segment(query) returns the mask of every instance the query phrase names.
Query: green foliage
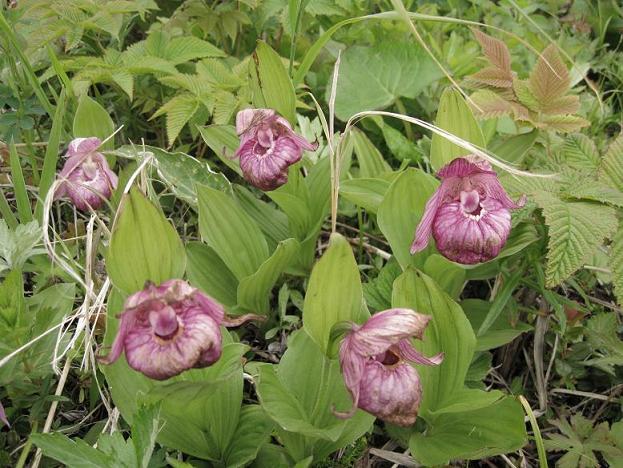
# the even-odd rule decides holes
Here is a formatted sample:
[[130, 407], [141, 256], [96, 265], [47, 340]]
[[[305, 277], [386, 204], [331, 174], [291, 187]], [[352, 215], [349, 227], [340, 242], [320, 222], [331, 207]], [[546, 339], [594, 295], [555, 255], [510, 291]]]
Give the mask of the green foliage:
[[[440, 101], [435, 123], [439, 127], [479, 147], [484, 147], [484, 138], [481, 130], [466, 102], [458, 91], [448, 87], [443, 93]], [[456, 158], [469, 154], [469, 151], [452, 143], [438, 134], [434, 134], [432, 138], [430, 160], [434, 169], [439, 170], [440, 168]]]
[[576, 131], [588, 125], [589, 121], [575, 115], [580, 106], [578, 96], [568, 94], [571, 87], [570, 73], [558, 54], [557, 45], [551, 44], [541, 53], [537, 62], [527, 79], [519, 79], [511, 69], [510, 56], [507, 46], [503, 42], [477, 30], [472, 30], [481, 47], [489, 65], [468, 77], [476, 86], [482, 88], [471, 95], [471, 103], [476, 114], [482, 118], [489, 118], [509, 115], [514, 119], [540, 129], [545, 129], [564, 133]]
[[108, 272], [115, 286], [126, 293], [131, 293], [142, 289], [147, 281], [157, 284], [173, 278], [181, 278], [185, 270], [186, 260], [182, 243], [175, 230], [155, 205], [142, 195], [136, 187], [123, 197], [119, 216], [113, 228], [111, 242], [106, 256]]
[[[411, 43], [387, 40], [370, 47], [357, 45], [351, 46], [342, 54], [338, 80], [335, 107], [336, 116], [344, 121], [358, 112], [386, 108], [402, 97], [415, 99], [431, 84], [442, 76], [440, 71], [425, 51]], [[330, 86], [326, 88], [328, 100]]]

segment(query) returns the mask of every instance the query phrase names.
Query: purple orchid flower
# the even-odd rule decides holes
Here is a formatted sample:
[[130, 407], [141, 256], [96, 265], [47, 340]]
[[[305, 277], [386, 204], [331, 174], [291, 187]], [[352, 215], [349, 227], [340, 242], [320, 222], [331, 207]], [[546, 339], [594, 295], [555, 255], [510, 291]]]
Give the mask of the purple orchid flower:
[[118, 333], [112, 345], [110, 354], [100, 357], [100, 361], [107, 365], [115, 362], [124, 351], [129, 366], [153, 379], [164, 380], [179, 374], [185, 370], [210, 366], [220, 358], [222, 347], [222, 339], [220, 326], [237, 326], [249, 319], [260, 318], [251, 314], [229, 319], [225, 314], [223, 307], [214, 300], [182, 280], [169, 280], [157, 286], [149, 282], [144, 289], [128, 297], [125, 302]]
[[439, 365], [443, 360], [443, 352], [429, 359], [415, 349], [410, 340], [411, 336], [420, 339], [431, 317], [406, 309], [396, 308], [374, 314], [363, 326], [353, 325], [341, 344], [340, 351], [340, 363], [346, 386], [353, 399], [353, 407], [346, 413], [335, 413], [340, 417], [351, 417], [358, 407], [385, 421], [402, 426], [410, 426], [415, 422], [421, 401], [422, 392], [418, 372], [409, 362], [426, 365]]
[[311, 151], [316, 150], [318, 146], [317, 142], [311, 144], [304, 138], [295, 133], [288, 121], [271, 109], [245, 109], [238, 113], [236, 119], [236, 130], [240, 138], [240, 145], [235, 155], [240, 158], [240, 166], [245, 179], [258, 188], [264, 191], [274, 190], [287, 182], [288, 176], [288, 167], [301, 159], [303, 150]]
[[510, 210], [522, 207], [525, 203], [525, 196], [516, 203], [508, 196], [488, 162], [475, 156], [471, 155], [461, 158], [457, 158], [442, 168], [438, 173], [442, 183], [426, 204], [424, 215], [416, 229], [415, 238], [411, 248], [411, 254], [421, 251], [427, 246], [431, 232], [440, 254], [453, 261], [463, 264], [474, 264], [491, 260], [497, 256], [506, 242], [511, 228], [511, 217]]
[[68, 197], [79, 210], [86, 211], [99, 208], [105, 199], [109, 199], [117, 186], [118, 180], [117, 176], [110, 168], [104, 156], [97, 151], [102, 142], [96, 137], [74, 139], [69, 145], [66, 155], [67, 160], [59, 175], [62, 182], [55, 195], [55, 199]]

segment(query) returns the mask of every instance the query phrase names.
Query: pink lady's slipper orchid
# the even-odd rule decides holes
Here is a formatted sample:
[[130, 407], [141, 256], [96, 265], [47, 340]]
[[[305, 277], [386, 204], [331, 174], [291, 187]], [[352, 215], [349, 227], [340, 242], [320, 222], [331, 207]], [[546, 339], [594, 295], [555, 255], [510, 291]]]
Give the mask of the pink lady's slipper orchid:
[[288, 167], [301, 159], [303, 150], [313, 151], [318, 148], [318, 143], [310, 143], [304, 138], [295, 133], [288, 121], [271, 109], [248, 109], [238, 112], [236, 119], [236, 130], [240, 138], [240, 145], [235, 155], [240, 158], [240, 166], [245, 179], [258, 188], [265, 191], [271, 191], [286, 183], [288, 178]]
[[67, 196], [77, 208], [88, 212], [89, 208], [96, 209], [101, 205], [104, 199], [109, 199], [117, 185], [118, 180], [117, 176], [110, 168], [104, 156], [97, 151], [102, 142], [96, 137], [74, 139], [69, 145], [66, 155], [67, 160], [58, 177], [63, 181], [55, 195], [56, 199]]
[[179, 374], [185, 370], [210, 366], [220, 358], [222, 340], [220, 326], [236, 326], [256, 316], [247, 315], [230, 319], [226, 317], [222, 306], [211, 298], [182, 280], [169, 280], [157, 286], [149, 282], [144, 289], [128, 297], [125, 302], [118, 333], [114, 341], [109, 355], [99, 358], [103, 363], [110, 364], [116, 361], [124, 351], [129, 366], [153, 379], [164, 380]]
[[421, 399], [422, 391], [417, 371], [409, 362], [426, 365], [439, 365], [443, 359], [443, 352], [429, 359], [411, 345], [410, 337], [421, 339], [430, 317], [407, 309], [390, 309], [373, 315], [363, 326], [353, 325], [341, 344], [340, 351], [340, 363], [346, 386], [353, 399], [353, 407], [348, 413], [335, 413], [340, 417], [351, 417], [358, 407], [387, 422], [402, 426], [410, 426], [415, 422]]
[[511, 217], [510, 210], [519, 208], [525, 204], [525, 196], [517, 204], [508, 196], [488, 162], [476, 156], [471, 155], [463, 158], [457, 158], [442, 168], [437, 174], [441, 179], [440, 186], [426, 204], [424, 215], [416, 229], [415, 238], [411, 248], [411, 254], [421, 251], [427, 246], [431, 232], [435, 240], [437, 249], [447, 258], [460, 264], [474, 264], [491, 260], [499, 254], [507, 239], [511, 228]]

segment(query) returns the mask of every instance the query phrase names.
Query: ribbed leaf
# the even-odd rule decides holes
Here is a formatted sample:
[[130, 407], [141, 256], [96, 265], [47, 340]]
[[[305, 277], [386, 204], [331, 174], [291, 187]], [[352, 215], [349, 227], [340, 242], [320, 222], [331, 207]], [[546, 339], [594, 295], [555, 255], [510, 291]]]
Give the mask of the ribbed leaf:
[[386, 172], [391, 171], [391, 168], [385, 160], [380, 152], [373, 144], [364, 133], [356, 129], [352, 129], [350, 136], [354, 145], [354, 150], [358, 160], [360, 169], [360, 176], [366, 178], [371, 178], [376, 177]]
[[263, 262], [269, 257], [268, 247], [265, 239], [257, 224], [253, 221], [232, 197], [222, 192], [203, 186], [197, 188], [199, 205], [199, 224], [201, 234], [206, 243], [214, 249], [229, 268], [239, 280], [255, 273]]
[[600, 157], [594, 142], [588, 137], [582, 134], [571, 134], [566, 137], [562, 150], [562, 154], [565, 158], [565, 162], [570, 166], [575, 169], [592, 171], [596, 170], [600, 162]]
[[325, 353], [326, 352], [332, 327], [337, 323], [343, 321], [360, 321], [363, 295], [359, 271], [351, 247], [344, 237], [338, 234], [332, 234], [329, 247], [322, 257], [316, 264], [313, 269], [306, 294], [303, 315], [304, 328]]
[[296, 240], [291, 238], [281, 242], [273, 253], [259, 268], [255, 273], [241, 280], [239, 285], [237, 294], [239, 306], [253, 312], [267, 314], [270, 310], [270, 303], [269, 303], [271, 291], [280, 275], [292, 264], [299, 249], [299, 244]]
[[539, 103], [541, 111], [545, 109], [558, 99], [566, 94], [570, 88], [570, 78], [567, 68], [559, 56], [556, 45], [551, 44], [543, 51], [530, 75], [529, 82], [530, 90]]
[[[86, 95], [81, 95], [73, 122], [73, 134], [74, 138], [81, 137], [98, 137], [102, 141], [109, 137], [115, 130], [114, 124], [108, 112], [96, 101]], [[114, 149], [114, 140], [113, 138], [100, 147], [103, 150], [110, 150]]]
[[397, 178], [391, 185], [378, 209], [378, 223], [381, 230], [391, 245], [393, 254], [403, 268], [413, 264], [420, 267], [428, 252], [419, 253], [413, 256], [410, 255], [410, 247], [414, 238], [416, 227], [423, 215], [425, 204], [438, 186], [436, 179], [420, 170], [409, 168]]
[[566, 202], [551, 193], [541, 191], [534, 194], [534, 199], [542, 209], [549, 232], [546, 274], [546, 283], [549, 288], [561, 283], [590, 259], [595, 249], [616, 230], [617, 225], [614, 209], [606, 206], [588, 202]]
[[[443, 93], [440, 101], [435, 123], [439, 127], [447, 131], [452, 134], [480, 147], [485, 147], [485, 142], [482, 132], [471, 110], [459, 92], [452, 88], [447, 88]], [[442, 136], [434, 134], [432, 138], [430, 157], [433, 168], [437, 170], [454, 159], [461, 156], [467, 155], [469, 151], [452, 143]]]
[[153, 115], [151, 119], [166, 113], [166, 119], [167, 139], [170, 147], [172, 145], [182, 129], [198, 110], [200, 104], [198, 100], [195, 96], [188, 94], [182, 94], [174, 97], [161, 106]]
[[600, 178], [613, 187], [623, 192], [623, 132], [610, 145], [607, 152], [602, 161], [599, 172]]
[[[487, 59], [492, 65], [491, 70], [495, 70], [498, 82], [496, 83], [486, 83], [492, 86], [505, 87], [511, 87], [513, 75], [511, 69], [511, 58], [508, 48], [505, 43], [476, 29], [472, 29], [473, 34], [481, 46], [483, 53]], [[469, 78], [474, 79], [474, 75]], [[479, 77], [477, 72], [476, 77]]]
[[617, 232], [613, 239], [610, 247], [609, 264], [612, 271], [612, 280], [616, 296], [619, 304], [623, 304], [623, 223], [619, 223], [619, 227]]
[[148, 200], [135, 187], [129, 194], [124, 196], [121, 206], [121, 212], [113, 228], [110, 244], [106, 258], [107, 269], [114, 285], [125, 293], [132, 293], [143, 288], [146, 280], [157, 284], [170, 279], [183, 277], [186, 259], [182, 243], [174, 228], [153, 203]]
[[253, 102], [256, 107], [265, 107], [274, 109], [289, 121], [293, 126], [296, 122], [295, 118], [296, 96], [292, 82], [283, 64], [281, 57], [267, 44], [263, 41], [258, 41], [257, 47], [253, 55], [253, 60], [249, 62], [250, 72], [253, 79]]

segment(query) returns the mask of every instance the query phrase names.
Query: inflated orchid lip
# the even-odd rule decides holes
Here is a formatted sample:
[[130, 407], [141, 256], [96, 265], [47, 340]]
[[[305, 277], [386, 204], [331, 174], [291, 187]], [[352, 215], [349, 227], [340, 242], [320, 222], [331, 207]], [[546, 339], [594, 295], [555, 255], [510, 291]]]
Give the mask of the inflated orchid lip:
[[98, 358], [105, 364], [113, 364], [124, 352], [129, 366], [152, 379], [164, 380], [190, 369], [210, 366], [220, 358], [222, 346], [221, 326], [237, 326], [258, 316], [248, 315], [229, 320], [225, 315], [223, 307], [211, 298], [182, 280], [169, 280], [158, 286], [148, 282], [144, 289], [128, 297], [125, 302], [125, 310], [119, 315], [120, 321], [119, 330], [108, 355]]
[[304, 149], [310, 151], [317, 149], [317, 143], [310, 143], [302, 137], [294, 132], [288, 121], [271, 109], [246, 109], [237, 113], [236, 122], [236, 130], [240, 138], [240, 145], [235, 154], [240, 160], [240, 165], [244, 178], [253, 185], [264, 191], [272, 191], [286, 183], [288, 179], [288, 168], [300, 160]]
[[79, 210], [86, 211], [90, 209], [98, 209], [106, 199], [110, 199], [117, 186], [118, 180], [117, 175], [111, 170], [105, 157], [97, 151], [102, 143], [97, 137], [74, 139], [69, 145], [66, 155], [67, 161], [58, 176], [61, 182], [55, 194], [55, 199], [68, 197]]
[[409, 362], [425, 365], [439, 365], [443, 359], [443, 352], [430, 358], [423, 355], [412, 346], [411, 338], [421, 338], [431, 316], [419, 314], [409, 309], [390, 309], [373, 315], [363, 326], [353, 325], [340, 345], [340, 363], [346, 386], [353, 399], [353, 405], [350, 410], [343, 412], [334, 411], [335, 415], [342, 418], [352, 417], [358, 407], [390, 423], [406, 426], [413, 424], [416, 418], [421, 398], [421, 388], [417, 371]]
[[439, 187], [428, 201], [422, 218], [417, 227], [414, 240], [411, 247], [412, 254], [423, 250], [427, 245], [431, 236], [435, 239], [437, 250], [448, 259], [463, 264], [475, 264], [491, 260], [497, 256], [505, 244], [511, 230], [510, 210], [519, 208], [526, 202], [524, 197], [517, 203], [513, 202], [504, 190], [489, 163], [471, 155], [463, 158], [457, 158], [442, 168], [438, 173], [442, 181]]

